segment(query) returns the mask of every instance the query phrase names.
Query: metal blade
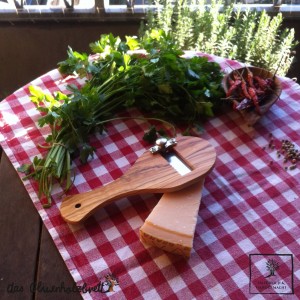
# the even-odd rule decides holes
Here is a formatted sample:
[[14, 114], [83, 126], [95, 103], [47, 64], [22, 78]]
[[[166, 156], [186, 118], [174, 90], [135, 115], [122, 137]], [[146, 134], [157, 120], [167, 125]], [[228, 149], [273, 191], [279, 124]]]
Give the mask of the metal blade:
[[179, 174], [183, 176], [192, 171], [189, 166], [188, 166], [173, 152], [167, 152], [163, 153], [160, 153]]

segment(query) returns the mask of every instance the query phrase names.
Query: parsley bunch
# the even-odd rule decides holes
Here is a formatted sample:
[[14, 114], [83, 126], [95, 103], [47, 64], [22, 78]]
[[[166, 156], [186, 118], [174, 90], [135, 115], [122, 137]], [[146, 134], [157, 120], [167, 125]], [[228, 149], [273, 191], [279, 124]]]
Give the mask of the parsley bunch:
[[171, 38], [162, 31], [154, 31], [147, 38], [140, 40], [134, 37], [126, 37], [126, 41], [122, 41], [119, 37], [115, 37], [111, 34], [101, 36], [99, 40], [90, 45], [92, 56], [74, 51], [69, 47], [68, 58], [64, 61], [59, 63], [59, 71], [64, 74], [76, 74], [87, 79], [86, 83], [80, 90], [75, 86], [68, 86], [69, 94], [57, 92], [52, 95], [45, 93], [37, 87], [30, 87], [31, 99], [42, 114], [39, 120], [39, 126], [50, 125], [51, 133], [46, 139], [48, 151], [44, 158], [35, 158], [32, 164], [25, 165], [19, 170], [27, 172], [27, 177], [34, 177], [39, 182], [39, 197], [45, 196], [47, 200], [46, 207], [51, 205], [51, 188], [55, 179], [64, 184], [67, 190], [71, 185], [71, 157], [78, 153], [83, 164], [95, 152], [88, 139], [94, 131], [102, 133], [105, 129], [105, 123], [117, 118], [116, 114], [130, 107], [135, 107], [154, 118], [158, 118], [164, 121], [192, 125], [200, 120], [213, 115], [213, 108], [223, 96], [223, 90], [220, 85], [223, 75], [218, 64], [208, 61], [204, 57], [182, 58], [183, 52], [175, 46]]

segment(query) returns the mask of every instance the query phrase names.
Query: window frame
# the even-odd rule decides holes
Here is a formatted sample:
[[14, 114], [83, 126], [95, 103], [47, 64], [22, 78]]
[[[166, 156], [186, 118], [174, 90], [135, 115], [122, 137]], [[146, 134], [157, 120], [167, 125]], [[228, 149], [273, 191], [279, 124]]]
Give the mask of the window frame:
[[7, 0], [7, 2], [0, 2], [0, 15], [9, 14], [13, 14], [36, 15], [34, 14], [46, 15], [51, 13], [55, 14], [56, 13], [64, 13], [68, 12], [79, 13], [95, 13], [95, 0], [89, 0], [79, 1], [79, 3], [74, 5], [75, 1], [70, 1], [72, 2], [66, 1], [70, 5], [67, 6], [66, 4], [62, 5], [61, 3], [65, 2], [65, 1], [57, 1], [59, 5], [51, 5], [51, 2], [56, 2], [54, 1], [48, 0], [49, 4], [43, 4], [37, 5], [39, 4], [29, 5], [23, 4], [23, 1]]
[[[125, 5], [110, 5], [108, 0], [81, 0], [78, 5], [74, 5], [74, 7], [44, 5], [25, 5], [22, 7], [15, 7], [15, 0], [8, 0], [9, 5], [0, 5], [0, 23], [2, 22], [33, 21], [81, 21], [79, 22], [88, 21], [119, 21], [140, 20], [144, 19], [146, 14], [149, 9], [157, 9], [155, 5], [141, 5], [137, 4], [132, 7]], [[270, 14], [275, 14], [279, 12], [287, 19], [300, 19], [300, 5], [286, 4], [282, 4], [277, 6], [272, 4], [240, 4], [235, 6], [245, 10], [252, 6], [259, 11], [265, 10]]]

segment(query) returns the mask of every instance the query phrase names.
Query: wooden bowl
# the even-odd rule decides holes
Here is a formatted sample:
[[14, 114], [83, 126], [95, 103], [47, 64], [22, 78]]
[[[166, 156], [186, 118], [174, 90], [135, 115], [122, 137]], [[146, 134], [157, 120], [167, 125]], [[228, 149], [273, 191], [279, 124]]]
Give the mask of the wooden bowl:
[[[272, 88], [267, 90], [269, 91], [262, 97], [259, 103], [259, 110], [258, 112], [254, 105], [246, 109], [238, 110], [241, 113], [248, 125], [252, 126], [262, 117], [279, 98], [281, 93], [281, 83], [278, 77], [269, 71], [268, 70], [256, 67], [241, 67], [243, 68], [236, 69], [224, 76], [222, 84], [225, 91], [227, 93], [230, 87], [230, 81], [233, 80], [236, 75], [243, 78], [242, 80], [246, 80], [248, 73], [251, 72], [254, 76], [258, 76], [263, 79], [272, 79], [273, 81]], [[234, 107], [241, 102], [244, 98], [237, 99], [233, 99], [227, 98], [228, 101], [232, 103]]]

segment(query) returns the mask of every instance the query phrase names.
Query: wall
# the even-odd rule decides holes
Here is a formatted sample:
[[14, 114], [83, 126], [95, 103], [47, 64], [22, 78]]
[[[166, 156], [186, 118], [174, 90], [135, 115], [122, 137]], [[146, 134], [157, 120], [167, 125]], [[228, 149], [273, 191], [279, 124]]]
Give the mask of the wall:
[[139, 25], [138, 21], [125, 22], [114, 22], [102, 23], [104, 22], [92, 23], [56, 23], [52, 22], [48, 23], [16, 23], [12, 25], [8, 23], [4, 24], [0, 23], [0, 98], [10, 94], [20, 87], [50, 70], [56, 68], [58, 62], [66, 59], [68, 46], [72, 46], [73, 50], [89, 52], [89, 43], [96, 41], [103, 33], [111, 33], [122, 36], [127, 35], [136, 35], [138, 31]]

